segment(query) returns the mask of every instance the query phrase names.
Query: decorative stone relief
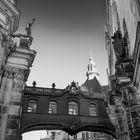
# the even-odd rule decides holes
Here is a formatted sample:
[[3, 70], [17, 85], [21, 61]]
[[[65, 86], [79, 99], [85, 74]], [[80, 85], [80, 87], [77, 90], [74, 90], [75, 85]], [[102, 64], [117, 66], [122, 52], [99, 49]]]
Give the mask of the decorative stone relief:
[[128, 84], [130, 85], [126, 85], [128, 86], [126, 87], [128, 91], [129, 96], [129, 100], [131, 101], [129, 101], [131, 106], [134, 105], [140, 105], [140, 102], [139, 93], [137, 93], [137, 88], [131, 84]]
[[73, 94], [77, 95], [78, 91], [80, 91], [80, 87], [79, 84], [73, 81], [70, 86], [69, 84], [66, 88], [66, 90], [70, 91], [71, 94]]
[[115, 66], [115, 75], [120, 77], [121, 76], [129, 77], [132, 81], [133, 77], [134, 71], [134, 64], [132, 59], [130, 58], [129, 53], [128, 46], [128, 42], [125, 36], [123, 38], [121, 33], [118, 29], [118, 32], [117, 30], [115, 34], [114, 32], [114, 36], [112, 36], [113, 41], [114, 39], [113, 44], [113, 46], [117, 60]]
[[12, 78], [16, 78], [22, 80], [27, 80], [28, 74], [29, 74], [29, 70], [27, 69], [20, 69], [10, 66], [5, 66], [4, 69], [4, 73], [6, 77]]
[[115, 113], [115, 104], [114, 106], [110, 105], [108, 105], [108, 107], [106, 109], [107, 112], [110, 120], [113, 125], [116, 126], [118, 125], [117, 117]]
[[113, 44], [113, 46], [117, 60], [120, 61], [123, 59], [128, 58], [129, 57], [128, 52], [127, 44], [126, 39], [125, 37], [122, 37], [122, 35], [120, 31], [118, 30], [114, 33], [114, 37], [113, 35], [112, 38], [114, 41], [112, 42]]
[[24, 86], [22, 81], [17, 80], [19, 81], [15, 80], [17, 81], [15, 81], [14, 79], [14, 83], [13, 87], [15, 91], [18, 90], [18, 91], [23, 89], [23, 85]]
[[76, 132], [81, 126], [81, 121], [77, 119], [73, 119], [75, 118], [72, 119], [67, 122], [68, 123], [63, 126], [64, 127], [63, 130], [67, 132], [71, 135], [77, 134], [76, 133]]

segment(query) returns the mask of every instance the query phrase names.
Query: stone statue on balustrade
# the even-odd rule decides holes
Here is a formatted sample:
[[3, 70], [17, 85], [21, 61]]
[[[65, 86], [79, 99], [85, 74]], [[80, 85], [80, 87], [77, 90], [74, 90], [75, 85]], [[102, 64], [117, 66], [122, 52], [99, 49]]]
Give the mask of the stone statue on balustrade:
[[27, 36], [31, 36], [31, 28], [34, 22], [35, 22], [35, 18], [34, 17], [31, 23], [27, 23], [26, 26], [26, 28], [25, 28]]

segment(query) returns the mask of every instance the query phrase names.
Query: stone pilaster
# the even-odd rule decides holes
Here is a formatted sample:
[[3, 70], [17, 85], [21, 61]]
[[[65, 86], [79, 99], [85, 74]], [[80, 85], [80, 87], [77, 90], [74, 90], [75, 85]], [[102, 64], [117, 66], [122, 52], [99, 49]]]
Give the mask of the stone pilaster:
[[13, 51], [11, 53], [8, 57], [6, 63], [3, 68], [4, 70], [3, 76], [2, 78], [0, 99], [1, 107], [0, 129], [0, 140], [19, 140], [21, 137], [20, 132], [20, 128], [22, 109], [22, 90], [23, 90], [25, 86], [25, 82], [26, 82], [30, 71], [30, 67], [31, 67], [35, 57], [36, 53], [35, 51], [30, 49], [30, 48], [32, 37], [27, 36], [23, 35], [18, 35], [19, 41], [20, 46], [16, 46], [16, 49]]
[[[9, 119], [10, 113], [12, 109], [11, 105], [12, 93], [14, 84], [15, 74], [14, 69], [10, 67], [6, 67], [10, 64], [6, 62], [9, 58], [9, 53], [10, 55], [12, 51], [10, 50], [12, 49], [14, 45], [13, 43], [11, 34], [12, 34], [16, 31], [18, 27], [20, 11], [17, 9], [16, 5], [15, 5], [9, 1], [1, 0], [0, 3], [0, 140], [12, 140], [12, 139], [16, 140], [17, 131], [15, 130], [18, 128], [16, 128], [12, 130], [9, 129], [9, 126], [11, 126], [11, 123], [9, 123]], [[16, 125], [17, 123], [18, 125], [17, 121], [13, 121], [12, 124]]]
[[117, 132], [118, 130], [117, 137], [118, 139], [121, 140], [130, 140], [129, 131], [129, 129], [127, 121], [126, 112], [124, 104], [122, 103], [122, 99], [118, 97], [115, 99], [115, 105], [116, 107], [115, 112], [117, 117], [118, 125]]
[[[22, 109], [21, 104], [22, 106], [21, 102], [22, 96], [22, 89], [23, 89], [25, 84], [24, 81], [24, 74], [25, 74], [23, 70], [15, 69], [14, 70], [14, 74], [13, 85], [11, 95], [9, 106], [9, 110], [7, 120], [6, 128], [6, 132], [5, 134], [6, 138], [10, 138], [10, 140], [13, 140], [18, 139], [18, 135], [16, 134], [19, 134], [19, 127], [21, 119], [21, 113]], [[19, 76], [20, 74], [20, 78]]]
[[5, 71], [4, 78], [4, 83], [3, 83], [4, 85], [3, 90], [2, 88], [1, 93], [3, 93], [3, 97], [1, 99], [1, 114], [0, 125], [1, 123], [0, 128], [0, 139], [3, 140], [5, 139], [5, 134], [7, 133], [6, 130], [7, 121], [8, 117], [9, 109], [10, 102], [12, 89], [13, 85], [13, 77], [14, 79], [12, 71]]

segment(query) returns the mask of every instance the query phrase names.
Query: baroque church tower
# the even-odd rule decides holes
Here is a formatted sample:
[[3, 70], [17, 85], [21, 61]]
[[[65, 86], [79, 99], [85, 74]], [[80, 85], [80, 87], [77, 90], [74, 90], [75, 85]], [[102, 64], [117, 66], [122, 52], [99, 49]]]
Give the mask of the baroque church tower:
[[97, 70], [96, 65], [93, 59], [93, 57], [90, 57], [89, 59], [88, 70], [86, 74], [88, 79], [89, 80], [93, 79], [95, 76], [98, 80], [99, 78], [99, 74]]
[[102, 86], [100, 85], [99, 78], [99, 74], [97, 70], [96, 65], [92, 56], [91, 58], [90, 56], [89, 61], [87, 69], [88, 68], [87, 74], [86, 72], [87, 79], [84, 84], [84, 85], [88, 90], [89, 93], [98, 92], [98, 93], [102, 93]]

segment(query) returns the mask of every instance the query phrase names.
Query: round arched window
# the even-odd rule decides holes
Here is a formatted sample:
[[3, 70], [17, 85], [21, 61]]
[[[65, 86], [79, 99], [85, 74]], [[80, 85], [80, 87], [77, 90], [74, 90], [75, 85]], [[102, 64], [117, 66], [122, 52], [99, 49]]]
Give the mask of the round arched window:
[[89, 115], [92, 116], [96, 116], [97, 114], [96, 109], [96, 105], [92, 103], [93, 104], [89, 104]]
[[50, 101], [49, 104], [49, 108], [48, 113], [57, 113], [57, 103], [54, 101]]
[[29, 99], [27, 112], [36, 112], [37, 107], [37, 103], [36, 100], [32, 99], [30, 101]]
[[69, 113], [68, 111], [69, 115], [78, 115], [78, 106], [76, 102], [69, 102]]

